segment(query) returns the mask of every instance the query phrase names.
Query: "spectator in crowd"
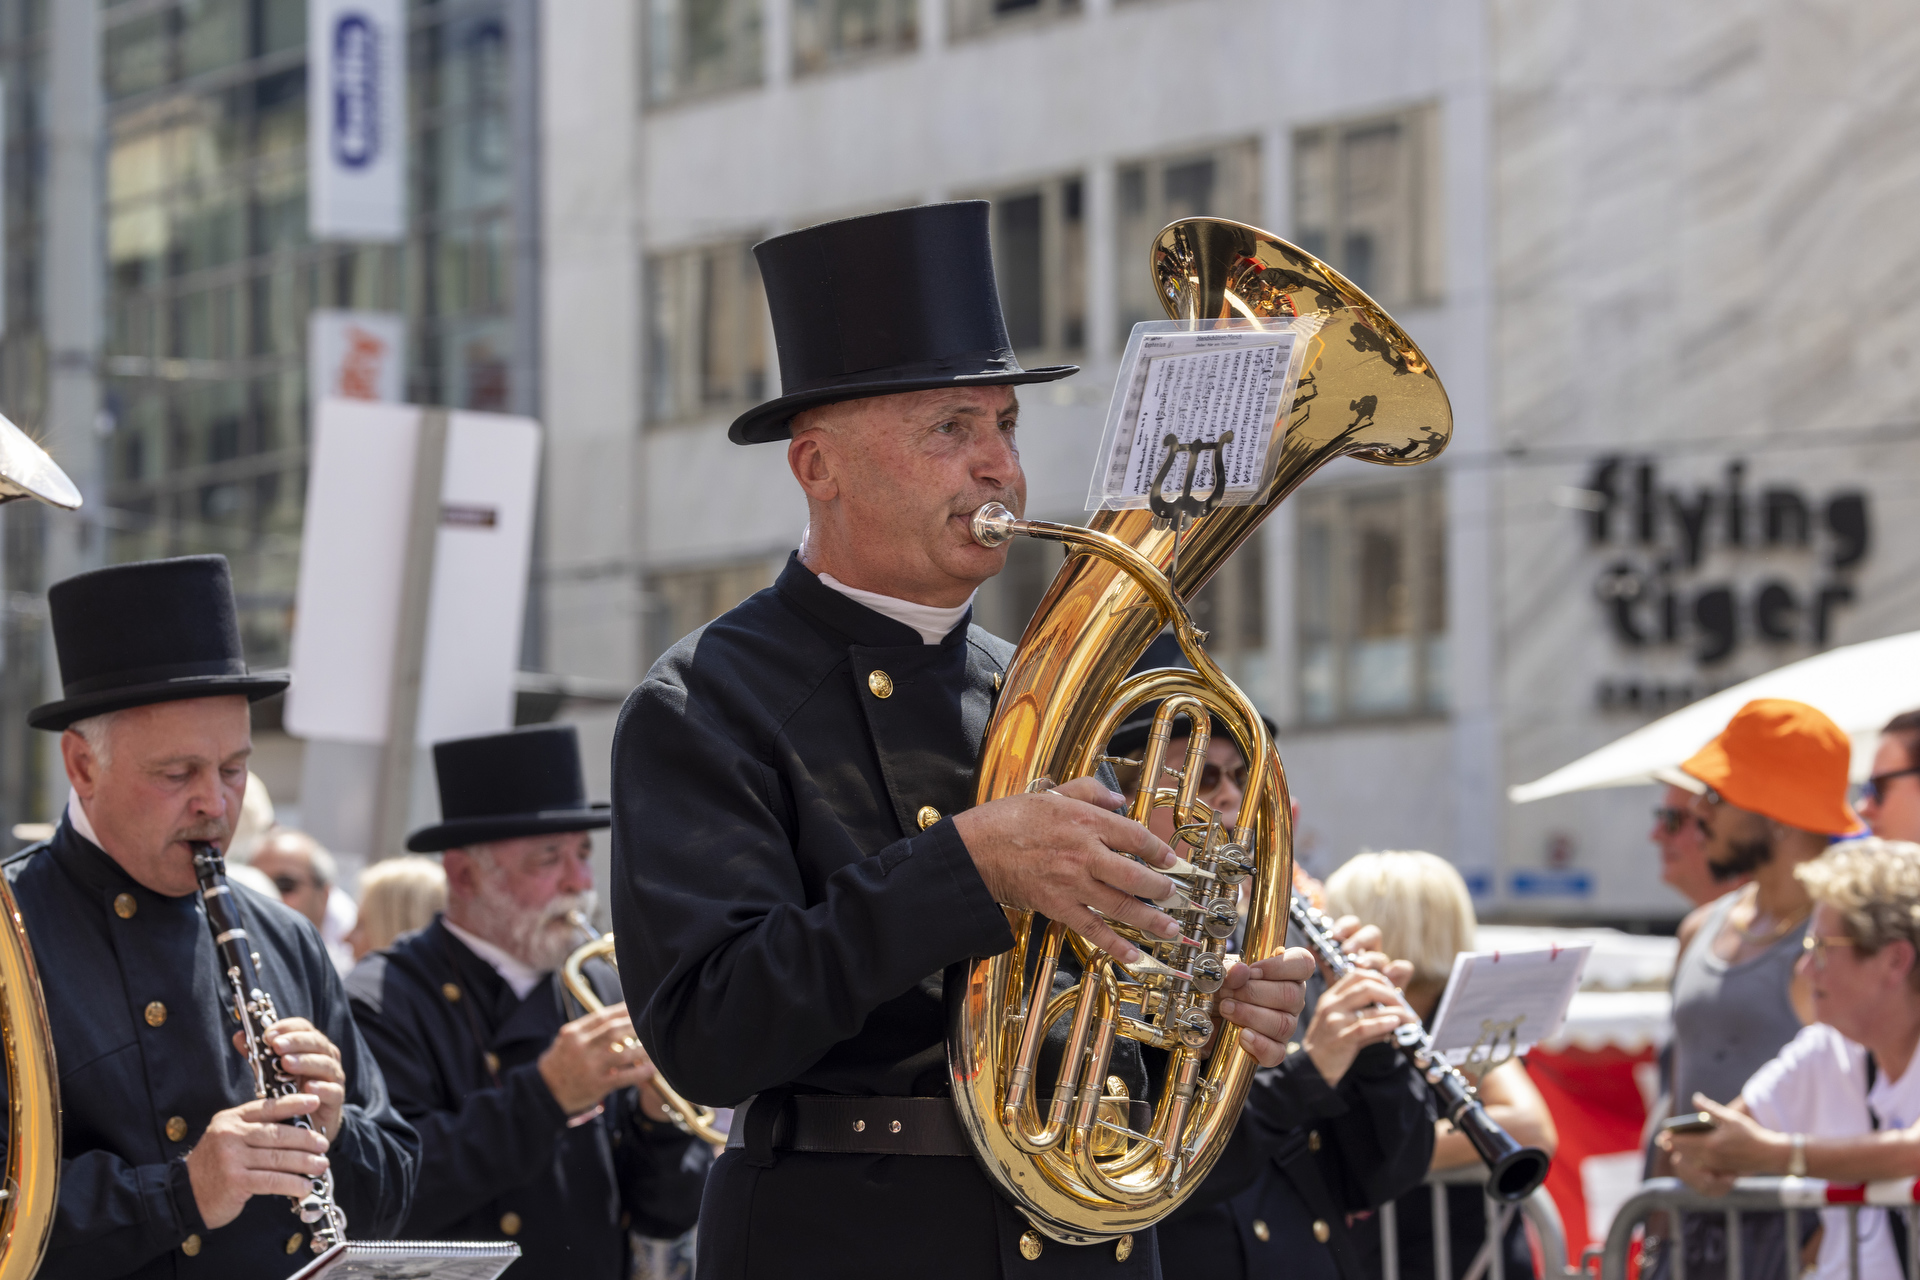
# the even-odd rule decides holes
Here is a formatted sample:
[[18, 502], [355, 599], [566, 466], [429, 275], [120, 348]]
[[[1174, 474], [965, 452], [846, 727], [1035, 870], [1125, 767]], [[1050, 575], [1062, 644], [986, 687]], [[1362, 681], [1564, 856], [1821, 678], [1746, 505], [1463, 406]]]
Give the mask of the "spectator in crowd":
[[419, 854], [384, 859], [363, 872], [359, 884], [361, 894], [357, 922], [346, 938], [356, 962], [372, 952], [385, 950], [399, 937], [427, 926], [446, 905], [447, 879], [439, 859]]
[[[1789, 700], [1765, 699], [1746, 703], [1718, 736], [1682, 765], [1680, 770], [1703, 787], [1690, 806], [1703, 831], [1708, 862], [1720, 876], [1752, 875], [1750, 885], [1715, 902], [1680, 957], [1674, 983], [1673, 1099], [1684, 1100], [1699, 1094], [1721, 1104], [1733, 1102], [1748, 1079], [1798, 1034], [1803, 1020], [1794, 1003], [1793, 976], [1812, 903], [1795, 870], [1823, 853], [1834, 838], [1862, 830], [1848, 803], [1849, 738], [1830, 718], [1809, 705]], [[1725, 1272], [1724, 1219], [1707, 1214], [1686, 1219], [1687, 1275], [1698, 1280]], [[1745, 1257], [1780, 1256], [1783, 1220], [1776, 1215], [1748, 1215], [1743, 1225]]]
[[1863, 787], [1859, 807], [1860, 816], [1876, 835], [1888, 840], [1920, 841], [1920, 709], [1896, 715], [1883, 729], [1869, 777]]
[[[1167, 1280], [1235, 1280], [1285, 1271], [1298, 1280], [1364, 1280], [1367, 1273], [1346, 1223], [1419, 1184], [1431, 1151], [1433, 1111], [1426, 1086], [1389, 1039], [1408, 1014], [1390, 1008], [1412, 967], [1378, 952], [1378, 931], [1349, 919], [1336, 931], [1362, 968], [1319, 990], [1285, 1061], [1258, 1072], [1238, 1132], [1205, 1184], [1159, 1226], [1160, 1267]], [[1239, 823], [1248, 763], [1230, 735], [1211, 735], [1198, 797], [1228, 826]], [[1154, 708], [1148, 707], [1124, 723], [1108, 748], [1114, 756], [1137, 757], [1146, 743]], [[1184, 762], [1190, 724], [1176, 719], [1165, 759], [1176, 767]], [[1167, 840], [1174, 834], [1171, 808], [1156, 808], [1147, 826]], [[1186, 665], [1159, 641], [1140, 666]], [[1126, 768], [1122, 787], [1131, 793], [1139, 782], [1137, 769]]]
[[[1815, 903], [1800, 965], [1809, 978], [1816, 1022], [1804, 1028], [1747, 1082], [1730, 1107], [1702, 1093], [1691, 1104], [1715, 1117], [1715, 1127], [1704, 1135], [1662, 1134], [1661, 1144], [1672, 1153], [1676, 1170], [1689, 1184], [1710, 1194], [1723, 1194], [1738, 1176], [1753, 1174], [1809, 1176], [1847, 1184], [1920, 1175], [1920, 1071], [1912, 1070], [1920, 1030], [1920, 845], [1872, 838], [1836, 844], [1821, 857], [1797, 867], [1797, 877]], [[1906, 1241], [1887, 1213], [1869, 1209], [1859, 1214], [1859, 1276], [1907, 1275]], [[1829, 1210], [1819, 1248], [1817, 1274], [1825, 1280], [1849, 1276], [1848, 1223], [1844, 1210]]]
[[1720, 880], [1707, 862], [1703, 834], [1691, 811], [1693, 793], [1679, 785], [1669, 784], [1665, 788], [1661, 804], [1654, 811], [1655, 824], [1649, 836], [1660, 852], [1660, 879], [1687, 899], [1693, 908], [1701, 907], [1744, 883], [1747, 876], [1735, 874], [1730, 880]]
[[337, 969], [344, 973], [352, 967], [354, 957], [344, 935], [352, 928], [354, 916], [352, 900], [338, 885], [338, 869], [334, 857], [311, 834], [276, 826], [267, 831], [240, 860], [271, 878], [282, 902], [311, 921], [319, 932]]
[[[1352, 916], [1379, 928], [1381, 950], [1412, 962], [1405, 997], [1422, 1018], [1430, 1023], [1442, 997], [1457, 954], [1474, 948], [1477, 922], [1467, 885], [1452, 864], [1426, 851], [1360, 853], [1333, 873], [1326, 883], [1328, 909], [1334, 916]], [[1531, 1082], [1522, 1061], [1509, 1061], [1487, 1072], [1479, 1082], [1480, 1097], [1490, 1116], [1520, 1143], [1552, 1153], [1559, 1137], [1544, 1100]], [[1487, 1242], [1483, 1193], [1477, 1185], [1448, 1187], [1447, 1202], [1453, 1279], [1488, 1270], [1478, 1259]], [[1397, 1199], [1400, 1273], [1404, 1280], [1430, 1280], [1433, 1276], [1433, 1197], [1422, 1187]], [[1475, 1164], [1480, 1160], [1467, 1138], [1445, 1121], [1437, 1121], [1431, 1168], [1437, 1171]], [[1506, 1275], [1531, 1275], [1533, 1264], [1523, 1225], [1517, 1215], [1501, 1243]], [[1377, 1218], [1368, 1222], [1364, 1238], [1371, 1265], [1378, 1274], [1380, 1244]]]

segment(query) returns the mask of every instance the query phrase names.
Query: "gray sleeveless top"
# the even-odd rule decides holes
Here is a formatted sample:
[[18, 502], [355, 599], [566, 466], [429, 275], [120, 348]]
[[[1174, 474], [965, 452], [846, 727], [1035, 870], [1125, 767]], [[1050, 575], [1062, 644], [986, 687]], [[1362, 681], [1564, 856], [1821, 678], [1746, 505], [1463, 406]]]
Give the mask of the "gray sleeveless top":
[[1694, 1111], [1691, 1098], [1694, 1091], [1729, 1105], [1756, 1070], [1774, 1056], [1802, 1027], [1788, 997], [1793, 966], [1802, 953], [1805, 928], [1789, 932], [1758, 955], [1734, 965], [1714, 954], [1713, 945], [1726, 923], [1738, 895], [1730, 892], [1717, 901], [1679, 961], [1673, 988], [1673, 1113]]

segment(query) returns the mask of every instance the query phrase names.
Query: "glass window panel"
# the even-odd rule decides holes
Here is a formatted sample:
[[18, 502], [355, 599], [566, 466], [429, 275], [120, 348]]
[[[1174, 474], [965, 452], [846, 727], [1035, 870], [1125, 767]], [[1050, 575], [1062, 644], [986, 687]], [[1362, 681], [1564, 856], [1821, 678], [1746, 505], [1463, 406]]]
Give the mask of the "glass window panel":
[[249, 53], [249, 12], [253, 0], [189, 0], [178, 7], [179, 39], [182, 76], [193, 76], [245, 60]]
[[1137, 322], [1165, 319], [1151, 276], [1144, 268], [1147, 247], [1162, 228], [1175, 219], [1200, 216], [1219, 216], [1258, 223], [1258, 151], [1254, 142], [1238, 142], [1199, 154], [1189, 153], [1120, 166], [1117, 171], [1116, 272], [1122, 339]]
[[119, 98], [161, 87], [169, 81], [172, 58], [171, 13], [164, 11], [109, 27], [103, 42], [103, 71], [108, 97]]
[[817, 72], [850, 59], [912, 50], [917, 44], [917, 0], [793, 0], [794, 67], [797, 74]]
[[645, 294], [648, 328], [646, 371], [648, 418], [655, 423], [723, 415], [764, 397], [767, 383], [766, 306], [760, 275], [751, 253], [751, 240], [652, 255], [645, 269]]
[[761, 0], [646, 0], [647, 91], [650, 102], [664, 102], [680, 97], [759, 84], [762, 77]]
[[1001, 304], [1010, 341], [1016, 350], [1033, 350], [1044, 343], [1042, 231], [1043, 197], [1039, 192], [1001, 197], [993, 203], [993, 251]]
[[773, 582], [773, 563], [761, 557], [736, 563], [693, 570], [651, 574], [647, 582], [647, 639], [650, 659]]
[[1439, 274], [1436, 202], [1428, 191], [1439, 169], [1431, 153], [1437, 136], [1435, 109], [1423, 106], [1388, 117], [1300, 129], [1293, 136], [1293, 238], [1305, 249], [1324, 259], [1389, 307], [1431, 302], [1437, 298]]
[[1433, 596], [1444, 595], [1444, 489], [1441, 477], [1421, 477], [1392, 485], [1312, 494], [1303, 503], [1296, 528], [1297, 565], [1295, 611], [1299, 651], [1298, 678], [1303, 719], [1318, 722], [1444, 712], [1447, 707], [1445, 613]]
[[1078, 0], [949, 0], [949, 23], [953, 35], [958, 38], [982, 34], [1012, 23], [1039, 21], [1079, 13], [1081, 6]]

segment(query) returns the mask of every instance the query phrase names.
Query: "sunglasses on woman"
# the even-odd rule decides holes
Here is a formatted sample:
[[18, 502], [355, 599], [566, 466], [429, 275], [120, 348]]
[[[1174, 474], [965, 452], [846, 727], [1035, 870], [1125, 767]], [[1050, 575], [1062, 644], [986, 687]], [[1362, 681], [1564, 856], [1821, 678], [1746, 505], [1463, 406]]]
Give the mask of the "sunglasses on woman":
[[1911, 767], [1870, 776], [1859, 786], [1858, 797], [1860, 802], [1880, 803], [1884, 801], [1886, 792], [1886, 784], [1892, 780], [1906, 776], [1920, 774], [1920, 767]]
[[1249, 774], [1248, 766], [1243, 763], [1230, 772], [1224, 772], [1220, 766], [1210, 761], [1202, 765], [1200, 793], [1210, 794], [1219, 788], [1224, 778], [1231, 778], [1237, 788], [1244, 792]]

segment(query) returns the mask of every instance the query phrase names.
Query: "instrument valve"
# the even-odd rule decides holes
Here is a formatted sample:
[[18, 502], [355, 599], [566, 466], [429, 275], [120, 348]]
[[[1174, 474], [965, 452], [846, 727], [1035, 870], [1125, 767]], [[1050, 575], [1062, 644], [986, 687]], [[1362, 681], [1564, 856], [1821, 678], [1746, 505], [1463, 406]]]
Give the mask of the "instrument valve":
[[1207, 934], [1217, 939], [1224, 939], [1230, 936], [1239, 925], [1239, 913], [1237, 897], [1220, 897], [1207, 902], [1204, 908], [1205, 918], [1201, 925]]
[[1173, 1017], [1171, 1029], [1176, 1039], [1191, 1049], [1203, 1048], [1212, 1038], [1214, 1033], [1213, 1021], [1205, 1009], [1195, 1006], [1181, 1011]]

